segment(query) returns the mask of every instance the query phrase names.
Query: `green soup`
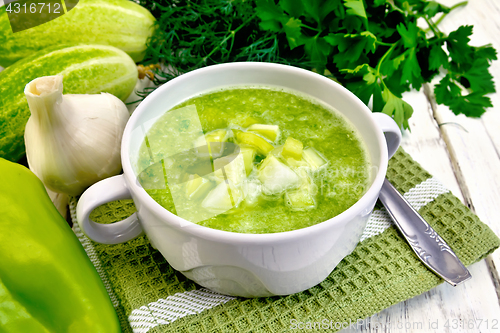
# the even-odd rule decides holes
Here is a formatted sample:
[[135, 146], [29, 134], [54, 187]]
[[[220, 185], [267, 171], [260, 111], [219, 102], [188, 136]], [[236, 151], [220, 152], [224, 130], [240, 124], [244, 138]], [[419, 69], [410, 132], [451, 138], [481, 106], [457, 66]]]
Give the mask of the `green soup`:
[[281, 89], [257, 86], [227, 88], [193, 97], [165, 113], [151, 126], [140, 149], [137, 164], [139, 181], [153, 199], [166, 209], [188, 220], [210, 228], [242, 233], [274, 233], [304, 228], [327, 220], [345, 211], [361, 197], [369, 186], [369, 159], [366, 148], [353, 126], [339, 113], [310, 98]]

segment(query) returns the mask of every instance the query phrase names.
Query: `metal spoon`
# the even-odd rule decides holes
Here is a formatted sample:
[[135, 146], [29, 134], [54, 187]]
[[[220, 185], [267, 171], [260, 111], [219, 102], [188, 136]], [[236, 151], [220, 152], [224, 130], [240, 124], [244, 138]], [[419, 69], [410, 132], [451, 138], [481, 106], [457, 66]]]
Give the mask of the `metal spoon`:
[[471, 278], [471, 274], [448, 245], [395, 188], [386, 178], [379, 196], [380, 200], [399, 229], [421, 261], [430, 269], [450, 284], [455, 286]]

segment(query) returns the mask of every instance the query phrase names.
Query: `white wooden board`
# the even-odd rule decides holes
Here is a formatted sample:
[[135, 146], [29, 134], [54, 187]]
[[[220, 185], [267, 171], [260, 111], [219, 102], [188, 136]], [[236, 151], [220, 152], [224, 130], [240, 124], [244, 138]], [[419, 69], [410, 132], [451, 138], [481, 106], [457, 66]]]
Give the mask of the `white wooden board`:
[[[432, 93], [426, 97], [423, 92], [408, 93], [404, 98], [413, 106], [415, 113], [410, 121], [411, 133], [405, 133], [402, 146], [426, 169], [441, 180], [453, 193], [477, 213], [476, 214], [500, 236], [500, 219], [496, 210], [500, 205], [500, 98], [498, 94], [491, 96], [494, 107], [490, 109], [479, 120], [454, 115], [447, 107], [434, 104]], [[369, 318], [365, 325], [354, 332], [497, 332], [500, 328], [500, 314], [499, 299], [495, 287], [499, 285], [497, 267], [500, 267], [500, 252], [498, 251], [487, 259], [475, 264], [470, 267], [473, 279], [455, 288], [445, 284], [441, 285], [427, 293], [396, 305]], [[492, 0], [476, 0], [450, 14], [440, 25], [441, 31], [448, 33], [456, 29], [461, 25], [474, 25], [472, 44], [478, 46], [491, 43], [496, 49], [500, 51], [500, 1]], [[500, 80], [500, 64], [494, 62], [490, 70], [497, 84]], [[451, 6], [460, 1], [443, 0], [438, 2]], [[444, 123], [451, 123], [446, 125], [437, 126]]]

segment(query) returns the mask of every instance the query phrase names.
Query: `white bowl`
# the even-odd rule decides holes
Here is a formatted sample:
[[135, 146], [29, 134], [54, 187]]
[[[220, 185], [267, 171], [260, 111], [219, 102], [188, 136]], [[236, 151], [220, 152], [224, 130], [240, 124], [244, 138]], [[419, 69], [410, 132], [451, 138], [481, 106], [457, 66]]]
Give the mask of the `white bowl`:
[[[100, 243], [113, 244], [128, 241], [144, 232], [173, 268], [203, 286], [225, 294], [250, 297], [291, 294], [305, 290], [324, 280], [344, 257], [352, 252], [358, 242], [376, 202], [387, 170], [388, 156], [395, 152], [401, 140], [400, 130], [391, 117], [381, 113], [373, 113], [354, 95], [336, 82], [309, 71], [289, 66], [266, 63], [230, 63], [211, 66], [190, 72], [172, 80], [155, 90], [140, 104], [131, 117], [125, 129], [122, 141], [121, 157], [124, 173], [99, 182], [90, 187], [80, 198], [77, 208], [77, 216], [81, 228], [88, 237]], [[269, 234], [243, 234], [212, 229], [189, 222], [169, 212], [152, 199], [139, 184], [133, 166], [137, 160], [139, 147], [147, 130], [155, 119], [174, 106], [198, 94], [218, 88], [239, 85], [267, 85], [276, 86], [306, 94], [331, 106], [340, 112], [357, 128], [368, 149], [373, 171], [371, 185], [364, 195], [351, 207], [339, 215], [321, 223], [305, 228], [286, 232]], [[103, 203], [132, 197], [138, 212], [125, 220], [107, 225], [97, 224], [89, 219], [90, 212]]]

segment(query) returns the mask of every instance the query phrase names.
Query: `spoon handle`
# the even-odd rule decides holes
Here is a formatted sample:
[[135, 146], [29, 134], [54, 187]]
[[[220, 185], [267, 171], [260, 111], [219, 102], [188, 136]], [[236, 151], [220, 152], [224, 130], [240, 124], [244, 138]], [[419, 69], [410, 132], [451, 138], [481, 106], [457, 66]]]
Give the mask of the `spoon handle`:
[[448, 245], [422, 217], [415, 210], [387, 179], [385, 179], [379, 197], [391, 217], [421, 261], [429, 268], [447, 282], [454, 286], [471, 278], [471, 274]]

